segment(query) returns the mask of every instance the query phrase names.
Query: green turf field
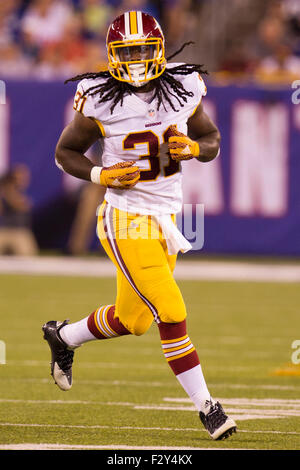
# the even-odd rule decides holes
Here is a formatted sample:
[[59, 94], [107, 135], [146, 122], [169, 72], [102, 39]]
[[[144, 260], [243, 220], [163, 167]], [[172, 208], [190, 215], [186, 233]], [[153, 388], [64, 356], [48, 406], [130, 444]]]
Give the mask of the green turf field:
[[75, 321], [91, 313], [97, 306], [114, 302], [115, 284], [113, 279], [23, 276], [19, 275], [0, 275], [0, 339], [6, 343], [6, 364], [0, 365], [0, 449], [9, 444], [49, 444], [87, 446], [137, 446], [187, 448], [300, 449], [300, 365], [290, 369], [292, 375], [285, 375], [293, 351], [290, 344], [296, 339], [300, 339], [300, 290], [297, 284], [277, 283], [179, 282], [189, 311], [188, 330], [193, 343], [197, 348], [208, 385], [213, 397], [221, 399], [226, 411], [236, 419], [240, 431], [229, 440], [213, 442], [203, 429], [197, 415], [164, 359], [157, 330], [155, 324], [143, 337], [128, 337], [88, 343], [76, 351], [73, 373], [75, 383], [69, 392], [62, 392], [53, 384], [49, 368], [50, 355], [47, 343], [43, 340], [41, 327], [44, 322], [54, 319]]

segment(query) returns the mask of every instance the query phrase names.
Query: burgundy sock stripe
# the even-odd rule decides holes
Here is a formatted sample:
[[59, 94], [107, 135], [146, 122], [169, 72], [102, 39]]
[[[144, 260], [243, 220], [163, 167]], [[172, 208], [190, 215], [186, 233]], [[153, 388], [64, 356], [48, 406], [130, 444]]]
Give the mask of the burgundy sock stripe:
[[200, 364], [199, 358], [195, 348], [191, 353], [184, 356], [178, 359], [173, 360], [168, 362], [169, 365], [173, 371], [175, 375], [181, 374], [182, 373]]
[[186, 335], [186, 320], [181, 321], [183, 322], [175, 323], [169, 323], [161, 322], [158, 324], [161, 340], [172, 340]]
[[114, 331], [118, 333], [119, 336], [130, 334], [132, 333], [120, 322], [120, 321], [118, 317], [114, 317], [115, 311], [115, 305], [113, 305], [109, 310], [107, 314], [107, 318], [111, 327]]

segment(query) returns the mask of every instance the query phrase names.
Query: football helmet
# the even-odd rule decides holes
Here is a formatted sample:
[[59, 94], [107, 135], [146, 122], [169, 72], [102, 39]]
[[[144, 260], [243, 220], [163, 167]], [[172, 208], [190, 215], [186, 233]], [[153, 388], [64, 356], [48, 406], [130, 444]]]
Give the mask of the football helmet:
[[106, 43], [109, 63], [109, 71], [114, 78], [120, 81], [126, 82], [136, 87], [142, 86], [150, 80], [157, 78], [163, 73], [166, 67], [164, 40], [164, 36], [160, 26], [156, 19], [150, 15], [140, 11], [129, 11], [117, 17], [110, 26], [107, 33]]

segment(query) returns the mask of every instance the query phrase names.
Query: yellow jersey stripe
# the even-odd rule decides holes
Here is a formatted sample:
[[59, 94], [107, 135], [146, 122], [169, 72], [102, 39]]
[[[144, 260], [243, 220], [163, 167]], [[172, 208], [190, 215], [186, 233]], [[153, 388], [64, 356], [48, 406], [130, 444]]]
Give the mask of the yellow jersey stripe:
[[103, 137], [107, 136], [106, 135], [105, 130], [102, 123], [97, 119], [95, 118], [92, 119], [95, 121], [99, 128]]
[[83, 97], [82, 100], [82, 101], [79, 111], [81, 113], [83, 113], [83, 110], [87, 97]]
[[138, 33], [137, 20], [137, 15], [135, 11], [130, 11], [130, 33], [132, 34], [136, 34]]

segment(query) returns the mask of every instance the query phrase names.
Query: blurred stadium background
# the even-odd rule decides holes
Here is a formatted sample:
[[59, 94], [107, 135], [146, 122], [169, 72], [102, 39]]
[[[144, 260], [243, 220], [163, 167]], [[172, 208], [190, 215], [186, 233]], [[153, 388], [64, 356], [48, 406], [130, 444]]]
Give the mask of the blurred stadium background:
[[[82, 254], [99, 249], [94, 228], [95, 208], [103, 196], [100, 190], [61, 173], [54, 165], [54, 149], [62, 128], [73, 118], [72, 101], [76, 84], [63, 84], [65, 79], [86, 71], [95, 71], [106, 63], [105, 34], [112, 19], [123, 10], [142, 9], [156, 16], [161, 23], [166, 35], [167, 55], [171, 54], [186, 41], [195, 41], [175, 59], [204, 64], [210, 74], [204, 77], [209, 90], [204, 102], [207, 111], [218, 124], [222, 135], [221, 158], [207, 165], [188, 162], [183, 166], [186, 174], [184, 190], [186, 204], [205, 204], [205, 242], [201, 254], [277, 255], [300, 256], [299, 227], [299, 188], [300, 108], [297, 104], [297, 81], [300, 77], [300, 7], [298, 1], [214, 0], [122, 1], [76, 0], [8, 0], [0, 3], [0, 78], [6, 85], [6, 104], [0, 105], [0, 173], [4, 182], [6, 173], [19, 163], [19, 192], [25, 192], [29, 198], [18, 221], [2, 207], [1, 225], [26, 224], [30, 215], [38, 251], [52, 250], [73, 254]], [[98, 163], [99, 158], [95, 147], [89, 155]]]
[[[3, 433], [0, 444], [31, 442], [100, 444], [96, 431], [91, 436], [87, 426], [99, 423], [97, 412], [78, 414], [74, 404], [60, 417], [61, 428], [51, 435], [51, 425], [59, 426], [48, 413], [50, 400], [62, 399], [58, 391], [50, 387], [47, 346], [41, 342], [40, 325], [55, 312], [59, 317], [69, 310], [73, 321], [89, 313], [100, 296], [111, 303], [114, 289], [113, 270], [103, 254], [95, 233], [95, 211], [103, 196], [102, 189], [61, 173], [54, 163], [55, 145], [63, 128], [73, 117], [72, 103], [76, 85], [64, 84], [64, 80], [78, 74], [103, 68], [106, 62], [105, 37], [108, 25], [120, 12], [139, 9], [154, 15], [162, 25], [166, 39], [168, 57], [186, 41], [195, 41], [173, 60], [204, 64], [210, 75], [203, 77], [209, 90], [203, 106], [220, 128], [222, 138], [220, 159], [204, 165], [194, 162], [184, 163], [184, 201], [191, 210], [198, 204], [205, 204], [204, 246], [185, 255], [185, 269], [179, 260], [177, 274], [187, 299], [195, 341], [205, 362], [214, 393], [232, 399], [237, 396], [265, 400], [277, 408], [259, 428], [243, 420], [243, 433], [230, 446], [257, 448], [299, 448], [299, 402], [298, 398], [299, 366], [291, 366], [291, 343], [299, 337], [299, 325], [300, 235], [300, 27], [300, 1], [296, 0], [170, 0], [161, 1], [125, 0], [6, 0], [0, 2], [0, 262], [1, 282], [0, 337], [7, 345], [7, 366], [0, 369], [2, 385], [0, 416]], [[120, 358], [116, 343], [107, 347], [107, 357], [115, 361], [111, 369], [93, 370], [93, 361], [101, 361], [94, 345], [83, 351], [83, 362], [77, 371], [79, 385], [72, 398], [97, 400], [88, 384], [101, 384], [101, 400], [120, 401], [127, 392], [129, 402], [145, 400], [137, 393], [136, 370], [140, 380], [156, 383], [148, 400], [163, 400], [163, 393], [176, 397], [182, 392], [173, 388], [173, 377], [165, 376], [155, 332], [144, 340], [152, 357], [145, 357], [133, 346]], [[136, 421], [128, 411], [119, 420], [104, 407], [103, 443], [134, 445], [142, 441], [137, 427], [128, 437], [115, 431], [122, 425], [149, 425], [147, 412]], [[150, 427], [145, 441], [148, 445], [161, 444], [198, 446], [196, 426], [192, 445], [188, 435], [167, 438], [163, 430], [154, 439]], [[16, 422], [50, 426], [42, 432], [13, 428]], [[63, 425], [83, 424], [85, 437], [65, 433]], [[278, 420], [284, 399], [293, 402], [288, 420]], [[168, 416], [152, 410], [153, 423], [169, 425]], [[266, 440], [255, 441], [253, 435], [272, 428], [274, 434]], [[65, 275], [65, 279], [54, 277], [14, 276], [23, 273]], [[113, 369], [127, 360], [136, 363], [136, 368]], [[96, 145], [89, 153], [90, 158], [100, 163]], [[36, 409], [34, 398], [49, 405], [43, 410]], [[208, 314], [202, 319], [196, 317], [202, 304]], [[190, 420], [183, 417], [180, 425], [191, 428]], [[215, 280], [252, 282], [219, 284]], [[225, 365], [221, 370], [219, 354], [222, 349]], [[142, 365], [149, 360], [149, 370], [142, 372]], [[201, 446], [213, 445], [202, 437]], [[13, 319], [7, 313], [22, 312]], [[87, 278], [67, 278], [77, 274]], [[105, 278], [100, 284], [97, 275]], [[28, 255], [20, 258], [11, 254]], [[262, 411], [256, 411], [255, 420]]]

